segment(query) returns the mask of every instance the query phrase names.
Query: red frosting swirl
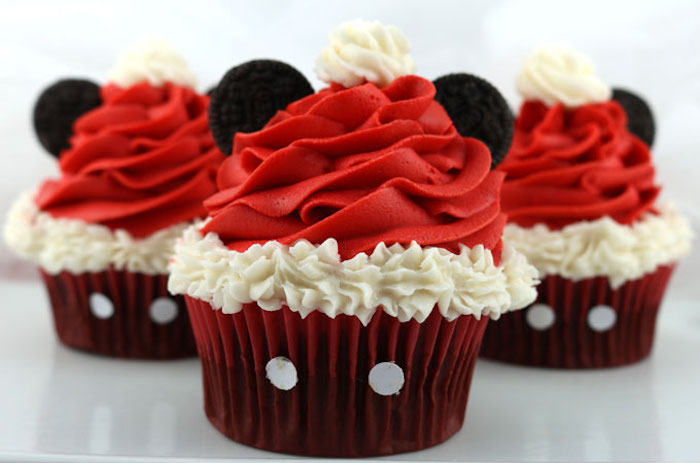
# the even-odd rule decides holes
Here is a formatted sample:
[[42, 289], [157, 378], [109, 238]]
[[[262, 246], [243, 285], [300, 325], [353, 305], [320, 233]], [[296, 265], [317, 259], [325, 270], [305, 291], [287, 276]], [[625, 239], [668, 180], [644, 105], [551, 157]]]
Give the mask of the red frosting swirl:
[[487, 147], [478, 140], [460, 137], [444, 109], [434, 100], [435, 90], [431, 82], [416, 76], [403, 76], [382, 89], [370, 83], [348, 89], [335, 85], [296, 102], [280, 112], [259, 132], [235, 135], [233, 155], [221, 167], [218, 178], [220, 192], [205, 202], [212, 218], [203, 231], [215, 231], [229, 248], [242, 252], [253, 244], [274, 240], [289, 245], [302, 238], [318, 244], [329, 238], [337, 239], [341, 256], [346, 260], [360, 252], [371, 252], [379, 242], [439, 246], [458, 253], [459, 243], [471, 246], [481, 244], [494, 251], [497, 260], [500, 255], [500, 239], [506, 216], [500, 213], [499, 193], [504, 174], [490, 171], [491, 157]]
[[169, 83], [157, 88], [145, 82], [124, 88], [109, 84], [101, 89], [103, 105], [84, 114], [75, 122], [71, 148], [61, 153], [59, 164], [62, 175], [60, 179], [45, 181], [35, 199], [39, 208], [57, 218], [67, 218], [105, 225], [112, 229], [125, 229], [136, 237], [144, 237], [166, 227], [206, 215], [202, 201], [216, 191], [216, 171], [224, 156], [216, 148], [208, 127], [206, 111], [209, 98], [190, 89]]
[[527, 227], [542, 223], [555, 230], [572, 223], [609, 216], [621, 224], [629, 224], [651, 208], [660, 190], [654, 183], [654, 172], [648, 146], [626, 129], [627, 118], [623, 108], [615, 101], [566, 109], [560, 103], [548, 108], [542, 102], [528, 101], [523, 104], [515, 128], [514, 141], [508, 154], [499, 167], [507, 176], [501, 193], [502, 207], [511, 221]]

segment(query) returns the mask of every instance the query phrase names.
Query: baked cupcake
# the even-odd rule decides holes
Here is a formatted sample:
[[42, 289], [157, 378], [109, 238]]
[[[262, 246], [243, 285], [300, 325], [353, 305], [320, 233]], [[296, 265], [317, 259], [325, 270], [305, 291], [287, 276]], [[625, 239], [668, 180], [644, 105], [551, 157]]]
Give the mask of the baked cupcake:
[[104, 86], [80, 79], [62, 79], [42, 92], [34, 109], [34, 128], [43, 147], [59, 161], [60, 177], [44, 181], [36, 190], [21, 196], [12, 207], [5, 228], [5, 240], [13, 251], [37, 264], [48, 291], [59, 339], [68, 346], [110, 356], [146, 358], [173, 358], [197, 354], [183, 299], [167, 292], [167, 267], [175, 241], [189, 224], [207, 215], [201, 201], [215, 192], [216, 170], [223, 159], [208, 128], [207, 111], [209, 97], [193, 90], [194, 76], [181, 57], [161, 41], [152, 41], [123, 55]]
[[[173, 293], [185, 295], [202, 363], [205, 411], [213, 425], [232, 440], [263, 449], [296, 454], [351, 457], [410, 452], [440, 443], [456, 432], [463, 423], [472, 372], [487, 319], [527, 305], [535, 299], [535, 269], [510, 248], [501, 248], [501, 234], [505, 219], [498, 202], [503, 173], [491, 170], [492, 157], [486, 144], [468, 135], [484, 132], [504, 154], [509, 144], [513, 118], [504, 100], [488, 82], [466, 74], [450, 75], [431, 82], [414, 74], [407, 40], [397, 28], [359, 20], [338, 26], [317, 62], [318, 75], [330, 85], [315, 94], [306, 79], [289, 65], [275, 61], [252, 61], [233, 68], [223, 77], [212, 97], [209, 113], [213, 135], [228, 157], [218, 172], [219, 192], [205, 201], [210, 217], [204, 226], [191, 226], [176, 247], [168, 286]], [[436, 87], [448, 110], [436, 102]]]
[[528, 56], [517, 79], [517, 86], [524, 99], [516, 124], [513, 144], [499, 170], [507, 174], [501, 197], [501, 205], [510, 220], [504, 231], [504, 240], [521, 252], [538, 268], [542, 281], [536, 303], [526, 310], [506, 316], [486, 332], [482, 354], [487, 357], [520, 364], [566, 368], [606, 367], [632, 363], [647, 357], [652, 347], [657, 313], [666, 287], [677, 261], [689, 251], [692, 233], [687, 221], [670, 205], [660, 205], [657, 200], [660, 188], [656, 180], [650, 150], [654, 137], [654, 121], [650, 108], [642, 98], [626, 90], [611, 89], [598, 78], [589, 59], [565, 47], [543, 47]]

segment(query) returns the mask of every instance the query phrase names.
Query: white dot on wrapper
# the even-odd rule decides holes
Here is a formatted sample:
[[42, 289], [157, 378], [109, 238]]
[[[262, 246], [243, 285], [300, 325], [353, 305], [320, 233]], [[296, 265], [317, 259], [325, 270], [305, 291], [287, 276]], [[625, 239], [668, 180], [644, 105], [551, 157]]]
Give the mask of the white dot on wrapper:
[[106, 319], [111, 317], [114, 313], [114, 307], [112, 301], [108, 297], [101, 293], [92, 293], [89, 297], [89, 301], [90, 309], [93, 315], [98, 318], [102, 319]]
[[161, 297], [156, 299], [151, 303], [149, 311], [151, 319], [158, 324], [166, 324], [172, 321], [177, 317], [178, 309], [176, 302], [168, 297]]
[[587, 318], [588, 324], [591, 329], [598, 332], [603, 332], [612, 328], [616, 322], [617, 316], [615, 310], [606, 305], [598, 305], [589, 310]]
[[553, 309], [549, 305], [541, 303], [534, 304], [526, 311], [526, 320], [529, 326], [534, 329], [540, 331], [546, 330], [554, 324], [556, 317]]
[[268, 361], [265, 368], [266, 372], [266, 376], [271, 383], [277, 388], [283, 390], [290, 390], [297, 384], [298, 380], [297, 371], [292, 361], [287, 358], [282, 356], [278, 356]]
[[402, 389], [405, 381], [403, 370], [399, 366], [392, 362], [382, 362], [375, 365], [371, 370], [369, 374], [368, 379], [371, 388], [378, 394], [385, 396], [396, 394]]

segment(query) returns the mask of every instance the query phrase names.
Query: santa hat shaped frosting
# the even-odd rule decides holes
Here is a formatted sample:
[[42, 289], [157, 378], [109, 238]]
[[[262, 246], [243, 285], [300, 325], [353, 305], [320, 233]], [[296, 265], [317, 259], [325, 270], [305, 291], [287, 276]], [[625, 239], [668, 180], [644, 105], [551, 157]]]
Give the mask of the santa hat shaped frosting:
[[[233, 137], [236, 132], [251, 132], [261, 129], [277, 112], [293, 102], [313, 93], [313, 89], [305, 77], [293, 67], [283, 62], [271, 60], [253, 60], [234, 67], [224, 75], [213, 94], [209, 112], [211, 129], [220, 148], [226, 154], [231, 154]], [[415, 73], [415, 64], [410, 54], [410, 46], [404, 34], [395, 26], [382, 24], [377, 21], [354, 20], [342, 23], [329, 34], [329, 44], [323, 48], [316, 62], [316, 71], [320, 80], [347, 88], [370, 83], [384, 88], [399, 77]], [[436, 99], [445, 109], [462, 136], [476, 138], [484, 142], [490, 149], [494, 168], [502, 159], [512, 142], [513, 116], [505, 100], [497, 89], [485, 80], [471, 74], [455, 73], [435, 79]]]
[[[34, 108], [33, 121], [36, 134], [41, 144], [48, 152], [57, 157], [69, 146], [69, 140], [75, 120], [85, 113], [100, 106], [102, 102], [99, 84], [83, 78], [67, 78], [57, 81], [42, 92]], [[150, 39], [128, 50], [118, 58], [116, 65], [108, 73], [107, 82], [124, 88], [144, 82], [158, 87], [167, 82], [185, 87], [194, 87], [196, 80], [193, 73], [182, 56], [177, 53], [168, 43], [162, 40]]]
[[628, 130], [650, 146], [654, 143], [655, 127], [653, 114], [647, 102], [640, 96], [628, 90], [620, 88], [612, 88], [597, 76], [592, 60], [587, 56], [566, 45], [549, 44], [536, 47], [525, 59], [516, 80], [517, 89], [525, 100], [537, 100], [549, 106], [561, 104], [570, 109], [586, 105], [606, 102], [612, 99], [618, 102], [625, 110], [628, 120]]

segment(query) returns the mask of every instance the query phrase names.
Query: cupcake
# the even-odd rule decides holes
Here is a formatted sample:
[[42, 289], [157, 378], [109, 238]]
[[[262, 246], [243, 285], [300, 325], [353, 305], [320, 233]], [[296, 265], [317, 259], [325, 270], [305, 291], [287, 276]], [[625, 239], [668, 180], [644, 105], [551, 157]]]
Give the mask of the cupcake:
[[523, 311], [507, 315], [486, 332], [482, 356], [519, 364], [565, 368], [594, 368], [629, 364], [647, 357], [652, 347], [657, 313], [666, 287], [677, 261], [689, 251], [692, 233], [688, 223], [670, 204], [660, 204], [657, 199], [661, 189], [657, 182], [650, 152], [654, 137], [654, 120], [650, 108], [642, 98], [627, 90], [611, 89], [597, 77], [589, 59], [566, 47], [543, 47], [527, 56], [516, 84], [524, 99], [516, 121], [513, 145], [498, 169], [507, 174], [501, 196], [501, 207], [509, 215], [503, 239], [525, 255], [537, 268], [542, 279], [535, 304]]
[[166, 44], [152, 40], [122, 56], [103, 87], [83, 79], [63, 79], [50, 86], [41, 94], [34, 109], [34, 128], [43, 147], [59, 161], [60, 177], [46, 180], [38, 188], [21, 196], [11, 208], [5, 229], [6, 242], [13, 251], [36, 264], [47, 288], [59, 339], [68, 346], [109, 356], [145, 358], [173, 358], [197, 354], [183, 298], [170, 295], [167, 290], [167, 267], [176, 239], [189, 224], [207, 215], [201, 201], [216, 191], [216, 171], [223, 157], [215, 144], [207, 123], [208, 96], [198, 94], [193, 88], [195, 78], [183, 59]]
[[510, 112], [501, 95], [487, 82], [467, 74], [452, 74], [432, 82], [416, 75], [405, 36], [397, 28], [373, 22], [357, 21], [342, 24], [330, 34], [331, 42], [317, 61], [317, 73], [329, 86], [315, 93], [300, 72], [279, 61], [252, 61], [233, 68], [219, 82], [208, 111], [214, 137], [227, 157], [217, 175], [218, 192], [205, 201], [209, 214], [206, 224], [191, 226], [178, 243], [170, 269], [169, 290], [185, 295], [202, 364], [205, 413], [213, 425], [230, 439], [265, 450], [306, 455], [350, 457], [390, 454], [421, 449], [444, 441], [462, 427], [473, 368], [488, 319], [533, 302], [536, 270], [519, 254], [500, 243], [505, 217], [500, 211], [499, 192], [504, 174], [491, 169], [492, 158], [488, 145], [470, 136], [481, 133], [505, 154], [513, 127]]

